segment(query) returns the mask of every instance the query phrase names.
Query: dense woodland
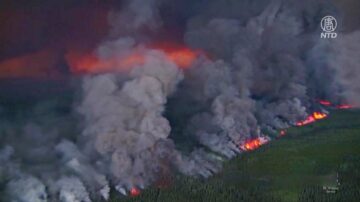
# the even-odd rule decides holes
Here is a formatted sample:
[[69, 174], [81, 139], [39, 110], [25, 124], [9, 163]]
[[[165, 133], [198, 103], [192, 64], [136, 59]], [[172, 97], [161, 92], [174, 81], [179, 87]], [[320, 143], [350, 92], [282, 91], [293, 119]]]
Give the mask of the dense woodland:
[[[360, 111], [335, 112], [326, 120], [304, 127], [290, 129], [285, 137], [266, 145], [255, 151], [243, 154], [225, 164], [223, 171], [209, 179], [197, 179], [182, 176], [166, 177], [165, 184], [155, 185], [143, 191], [138, 197], [125, 197], [113, 191], [111, 202], [149, 201], [168, 202], [187, 202], [191, 201], [216, 202], [234, 202], [243, 201], [250, 202], [254, 201], [277, 202], [299, 201], [304, 202], [360, 202], [360, 146], [360, 124]], [[337, 191], [333, 194], [324, 192], [323, 186], [336, 187]], [[324, 180], [324, 176], [331, 176], [329, 180]]]
[[[204, 183], [197, 179], [179, 177], [181, 178], [175, 179], [174, 186], [167, 188], [151, 188], [143, 192], [140, 196], [134, 197], [122, 197], [118, 198], [116, 197], [111, 201], [125, 201], [129, 202], [142, 201], [167, 201], [176, 202], [199, 201], [208, 202], [212, 201], [217, 202], [254, 201], [259, 202], [279, 202], [281, 199], [272, 195], [260, 185], [259, 187], [240, 188], [235, 186], [228, 186], [224, 184], [218, 184]], [[332, 202], [358, 202], [360, 199], [360, 156], [350, 156], [340, 165], [338, 170], [340, 183], [338, 191], [334, 194], [327, 194], [321, 186], [309, 186], [304, 188], [301, 192], [298, 199], [299, 202], [319, 202], [323, 201]]]

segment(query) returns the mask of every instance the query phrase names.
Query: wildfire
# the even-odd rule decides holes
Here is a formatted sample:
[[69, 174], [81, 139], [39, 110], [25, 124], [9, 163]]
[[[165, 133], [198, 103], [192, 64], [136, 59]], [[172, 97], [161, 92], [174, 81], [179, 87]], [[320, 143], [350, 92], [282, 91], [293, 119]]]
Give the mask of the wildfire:
[[344, 104], [340, 105], [337, 105], [336, 108], [339, 109], [349, 109], [353, 108], [353, 106]]
[[99, 73], [112, 71], [116, 70], [117, 71], [122, 71], [126, 70], [130, 67], [138, 64], [142, 64], [144, 62], [144, 58], [142, 55], [134, 53], [126, 56], [120, 60], [120, 59], [115, 57], [106, 59], [99, 59], [96, 55], [92, 54], [83, 54], [75, 51], [71, 51], [66, 55], [66, 59], [70, 67], [71, 72], [76, 74], [89, 73]]
[[286, 130], [281, 130], [280, 132], [280, 136], [285, 136], [286, 134]]
[[315, 112], [314, 111], [313, 116], [315, 119], [316, 120], [318, 120], [323, 119], [327, 117], [327, 114], [319, 112]]
[[180, 67], [183, 68], [189, 68], [196, 58], [198, 53], [195, 52], [190, 49], [187, 48], [183, 48], [181, 49], [169, 52], [166, 53], [168, 58]]
[[319, 103], [325, 106], [330, 106], [333, 104], [329, 101], [325, 100], [319, 100]]
[[[124, 56], [120, 57], [115, 57], [104, 59], [99, 58], [93, 54], [82, 53], [71, 51], [66, 55], [66, 59], [73, 73], [97, 73], [113, 71], [125, 71], [134, 66], [135, 65], [139, 65], [145, 63], [145, 56], [140, 52], [134, 52]], [[152, 49], [162, 51], [165, 55], [167, 59], [173, 62], [180, 68], [185, 69], [191, 66], [200, 53], [199, 51], [193, 50], [187, 47], [178, 45], [162, 45], [155, 45], [148, 48]]]
[[297, 126], [302, 126], [315, 122], [315, 121], [323, 119], [327, 117], [328, 115], [326, 113], [318, 112], [314, 112], [314, 113], [308, 116], [305, 120], [297, 122], [296, 125]]
[[320, 100], [318, 101], [321, 105], [331, 107], [335, 107], [337, 109], [349, 109], [353, 108], [353, 106], [348, 104], [343, 104], [335, 105], [329, 101], [325, 100]]
[[266, 137], [257, 137], [259, 138], [252, 139], [244, 142], [240, 147], [242, 150], [247, 151], [251, 151], [256, 149], [270, 141], [270, 139]]
[[131, 196], [136, 197], [134, 196], [139, 196], [141, 194], [140, 190], [135, 187], [133, 187], [132, 189], [131, 187], [130, 194]]

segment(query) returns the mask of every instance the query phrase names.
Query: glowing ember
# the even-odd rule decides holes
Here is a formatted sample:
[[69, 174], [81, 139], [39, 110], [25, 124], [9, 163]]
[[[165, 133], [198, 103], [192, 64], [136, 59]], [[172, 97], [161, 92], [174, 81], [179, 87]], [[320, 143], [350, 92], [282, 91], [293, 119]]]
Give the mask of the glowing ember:
[[286, 130], [281, 130], [280, 132], [280, 136], [285, 136], [286, 134]]
[[130, 190], [130, 195], [132, 196], [136, 196], [140, 195], [141, 191], [140, 193], [140, 190], [134, 187]]
[[308, 116], [305, 120], [297, 122], [296, 125], [297, 126], [302, 126], [315, 122], [315, 121], [323, 119], [327, 117], [327, 114], [326, 113], [318, 112], [314, 112], [314, 113]]
[[336, 108], [339, 109], [350, 109], [354, 107], [350, 105], [346, 105], [344, 104], [342, 105], [337, 105]]
[[254, 150], [265, 144], [270, 141], [270, 139], [266, 137], [257, 137], [259, 138], [249, 140], [244, 143], [240, 146], [241, 149], [245, 151], [249, 151]]
[[353, 108], [353, 106], [346, 104], [335, 105], [333, 104], [329, 101], [323, 100], [319, 100], [319, 102], [320, 104], [325, 106], [334, 107], [338, 109], [349, 109]]
[[319, 100], [319, 103], [325, 106], [330, 106], [333, 104], [329, 101], [325, 100]]
[[312, 116], [308, 116], [305, 120], [297, 122], [296, 125], [297, 126], [301, 126], [309, 124], [315, 122], [315, 120], [313, 116], [311, 115]]

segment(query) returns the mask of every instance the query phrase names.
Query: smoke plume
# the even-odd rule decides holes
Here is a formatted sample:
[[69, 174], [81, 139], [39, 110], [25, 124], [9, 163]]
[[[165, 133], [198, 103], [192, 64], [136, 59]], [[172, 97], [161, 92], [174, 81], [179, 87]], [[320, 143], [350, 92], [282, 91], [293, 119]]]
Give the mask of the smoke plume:
[[[320, 39], [320, 22], [322, 17], [327, 15], [342, 16], [332, 3], [324, 0], [286, 1], [277, 0], [247, 1], [230, 0], [226, 2], [219, 0], [193, 2], [189, 0], [178, 2], [171, 0], [126, 0], [121, 3], [120, 9], [111, 9], [108, 16], [110, 28], [108, 36], [90, 53], [67, 52], [64, 56], [70, 71], [77, 76], [72, 78], [70, 98], [41, 99], [29, 107], [14, 109], [5, 104], [0, 109], [0, 186], [4, 201], [28, 202], [63, 201], [63, 202], [108, 200], [111, 188], [126, 196], [132, 188], [143, 189], [170, 171], [192, 176], [207, 178], [221, 170], [222, 161], [233, 158], [243, 151], [240, 146], [247, 140], [269, 135], [293, 125], [319, 107], [315, 100], [322, 99], [338, 104], [360, 105], [359, 74], [360, 30], [342, 34], [340, 26], [337, 39]], [[13, 75], [18, 75], [31, 58], [24, 57], [19, 64], [14, 60], [0, 65], [14, 63], [15, 68]], [[165, 10], [186, 7], [188, 11], [178, 10], [172, 16]], [[47, 72], [52, 63], [46, 59], [44, 67]], [[176, 36], [162, 37], [175, 31], [181, 32]]]

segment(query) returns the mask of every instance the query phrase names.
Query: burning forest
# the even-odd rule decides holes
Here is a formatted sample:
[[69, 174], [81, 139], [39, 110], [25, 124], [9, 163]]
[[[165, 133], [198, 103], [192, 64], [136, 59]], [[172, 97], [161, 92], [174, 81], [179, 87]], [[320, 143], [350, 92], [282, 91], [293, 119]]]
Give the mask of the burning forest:
[[[284, 136], [288, 127], [301, 126], [329, 117], [332, 109], [351, 109], [360, 105], [359, 75], [360, 31], [338, 32], [338, 39], [320, 40], [320, 22], [322, 17], [330, 14], [341, 18], [341, 14], [333, 3], [324, 0], [286, 1], [279, 0], [239, 1], [212, 1], [141, 0], [69, 2], [45, 1], [40, 6], [36, 3], [11, 3], [2, 9], [1, 40], [0, 75], [1, 85], [0, 120], [0, 189], [4, 201], [27, 202], [62, 201], [64, 202], [109, 200], [111, 190], [123, 195], [136, 197], [168, 172], [195, 177], [207, 178], [221, 171], [223, 161], [231, 159], [244, 152], [254, 150], [277, 136]], [[21, 97], [21, 104], [12, 104]]]

